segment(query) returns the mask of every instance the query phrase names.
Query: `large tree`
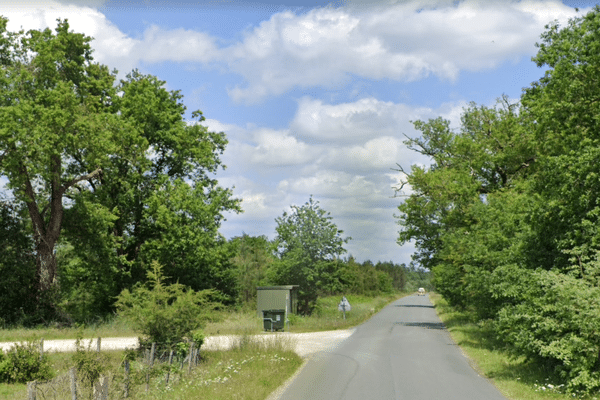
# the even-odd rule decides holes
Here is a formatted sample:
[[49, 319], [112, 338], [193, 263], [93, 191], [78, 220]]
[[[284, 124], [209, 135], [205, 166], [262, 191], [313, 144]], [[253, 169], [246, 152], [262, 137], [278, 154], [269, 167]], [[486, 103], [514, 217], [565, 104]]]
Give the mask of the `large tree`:
[[63, 220], [66, 196], [77, 187], [83, 189], [101, 177], [103, 167], [117, 146], [115, 116], [108, 105], [117, 96], [113, 85], [114, 77], [106, 67], [93, 62], [89, 37], [69, 31], [68, 22], [59, 20], [55, 32], [48, 29], [42, 31], [10, 32], [6, 31], [7, 19], [0, 17], [0, 64], [2, 71], [0, 78], [0, 174], [9, 178], [8, 186], [18, 200], [26, 204], [33, 230], [35, 245], [39, 291], [44, 294], [56, 284], [57, 270], [55, 248], [60, 236]]
[[520, 105], [511, 112], [492, 111], [492, 119], [486, 118], [487, 113], [473, 113], [473, 108], [465, 110], [460, 131], [451, 132], [435, 121], [418, 125], [424, 136], [408, 142], [417, 150], [432, 157], [432, 166], [428, 168], [413, 168], [406, 179], [414, 191], [400, 207], [401, 241], [416, 239], [418, 260], [433, 270], [437, 289], [454, 304], [474, 309], [482, 318], [493, 318], [497, 335], [517, 354], [539, 363], [549, 372], [555, 372], [571, 391], [596, 392], [600, 386], [600, 325], [598, 317], [598, 299], [600, 295], [600, 151], [600, 7], [596, 6], [589, 14], [571, 20], [564, 28], [555, 23], [547, 26], [534, 61], [547, 69], [542, 78], [524, 90]]
[[333, 222], [330, 213], [321, 208], [318, 201], [313, 200], [312, 195], [307, 202], [301, 206], [292, 205], [290, 213], [286, 212], [280, 217], [276, 218], [277, 250], [280, 260], [272, 270], [273, 274], [272, 279], [278, 284], [292, 284], [299, 285], [299, 313], [310, 314], [318, 296], [319, 284], [328, 278], [323, 274], [331, 274], [331, 265], [342, 254], [346, 251], [342, 246], [352, 238], [342, 236], [343, 232]]
[[116, 86], [120, 96], [112, 102], [122, 128], [121, 147], [112, 154], [93, 190], [79, 192], [73, 196], [74, 205], [67, 212], [66, 238], [75, 248], [62, 277], [72, 287], [70, 303], [74, 310], [89, 310], [99, 306], [98, 313], [107, 312], [112, 308], [112, 299], [122, 290], [146, 279], [147, 269], [153, 260], [160, 262], [168, 279], [182, 283], [196, 290], [211, 288], [219, 290], [229, 302], [236, 297], [235, 270], [230, 260], [232, 256], [225, 240], [218, 231], [226, 211], [240, 212], [239, 201], [233, 198], [231, 190], [220, 187], [213, 175], [221, 166], [220, 156], [224, 151], [227, 141], [224, 133], [210, 131], [200, 123], [205, 119], [199, 111], [192, 113], [195, 120], [185, 121], [185, 109], [180, 92], [167, 90], [164, 82], [153, 76], [134, 71]]
[[[220, 156], [228, 143], [223, 132], [211, 132], [201, 124], [204, 118], [199, 110], [192, 112], [192, 122], [185, 119], [186, 109], [179, 91], [168, 91], [158, 78], [134, 71], [118, 83], [108, 68], [93, 61], [89, 37], [69, 31], [68, 22], [59, 20], [55, 31], [7, 32], [5, 19], [0, 19], [0, 64], [3, 70], [0, 81], [0, 175], [6, 176], [17, 201], [25, 204], [30, 217], [35, 245], [39, 294], [54, 292], [60, 276], [64, 306], [85, 319], [112, 309], [114, 297], [123, 289], [145, 279], [148, 267], [154, 259], [163, 264], [166, 275], [196, 289], [214, 287], [232, 298], [235, 294], [235, 274], [229, 261], [231, 254], [218, 230], [226, 211], [240, 212], [238, 200], [233, 199], [230, 190], [219, 186], [213, 175], [221, 166]], [[63, 265], [58, 271], [57, 256]]]

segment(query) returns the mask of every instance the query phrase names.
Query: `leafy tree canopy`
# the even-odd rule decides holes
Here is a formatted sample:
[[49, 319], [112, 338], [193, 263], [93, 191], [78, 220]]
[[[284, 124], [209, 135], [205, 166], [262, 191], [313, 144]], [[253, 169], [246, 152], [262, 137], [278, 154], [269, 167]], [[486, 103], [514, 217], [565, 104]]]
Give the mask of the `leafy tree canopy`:
[[70, 31], [68, 22], [59, 20], [55, 30], [8, 32], [6, 19], [0, 17], [0, 63], [3, 72], [0, 80], [0, 175], [6, 176], [16, 201], [27, 207], [36, 258], [38, 294], [61, 292], [63, 306], [83, 318], [112, 309], [112, 299], [123, 289], [146, 279], [146, 271], [152, 260], [160, 260], [171, 277], [183, 280], [197, 290], [214, 286], [231, 297], [235, 296], [230, 253], [222, 246], [226, 241], [217, 233], [225, 211], [242, 211], [230, 190], [220, 187], [213, 175], [221, 166], [220, 156], [228, 143], [224, 133], [211, 132], [200, 124], [204, 119], [200, 111], [192, 112], [193, 122], [184, 120], [186, 109], [179, 91], [168, 91], [163, 80], [134, 71], [118, 83], [106, 66], [93, 62], [90, 37]]
[[301, 253], [312, 262], [323, 260], [331, 260], [346, 252], [342, 246], [352, 238], [343, 238], [342, 233], [332, 221], [330, 214], [319, 206], [319, 202], [314, 200], [311, 195], [308, 202], [301, 206], [292, 205], [290, 213], [284, 212], [282, 216], [276, 218], [277, 225], [276, 230], [277, 234], [276, 241], [278, 245], [277, 250], [279, 255], [283, 258], [297, 251]]
[[313, 200], [312, 195], [307, 202], [301, 206], [291, 205], [291, 213], [286, 212], [280, 217], [276, 218], [277, 228], [276, 226], [277, 236], [275, 240], [277, 244], [277, 250], [280, 260], [271, 271], [271, 280], [278, 284], [290, 284], [299, 285], [299, 313], [310, 314], [316, 303], [320, 286], [330, 285], [338, 268], [335, 259], [346, 251], [342, 246], [351, 239], [342, 237], [342, 233], [333, 222], [330, 213], [321, 208], [318, 201]]
[[440, 119], [414, 123], [423, 135], [406, 143], [414, 149], [432, 158], [430, 168], [413, 167], [407, 175], [406, 184], [413, 190], [401, 206], [399, 243], [415, 240], [417, 249], [416, 260], [433, 271], [436, 288], [454, 305], [473, 310], [479, 318], [493, 319], [493, 326], [508, 348], [556, 373], [570, 391], [590, 393], [598, 390], [600, 378], [598, 299], [600, 284], [600, 171], [599, 165], [600, 123], [600, 6], [596, 6], [589, 14], [571, 20], [564, 28], [555, 23], [548, 25], [533, 61], [548, 68], [543, 77], [524, 90], [520, 104], [491, 108], [472, 106], [464, 110], [459, 131], [450, 130], [448, 122]]

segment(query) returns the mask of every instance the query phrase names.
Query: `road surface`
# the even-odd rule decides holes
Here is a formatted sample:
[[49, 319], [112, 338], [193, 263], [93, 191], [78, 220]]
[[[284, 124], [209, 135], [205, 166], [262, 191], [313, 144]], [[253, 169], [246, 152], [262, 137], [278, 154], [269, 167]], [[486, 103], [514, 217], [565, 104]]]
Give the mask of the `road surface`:
[[477, 374], [461, 351], [452, 340], [437, 316], [427, 296], [414, 296], [403, 298], [389, 305], [364, 324], [360, 325], [350, 337], [331, 350], [319, 352], [312, 356], [294, 379], [269, 398], [281, 400], [370, 400], [415, 399], [505, 400], [498, 390], [486, 379]]

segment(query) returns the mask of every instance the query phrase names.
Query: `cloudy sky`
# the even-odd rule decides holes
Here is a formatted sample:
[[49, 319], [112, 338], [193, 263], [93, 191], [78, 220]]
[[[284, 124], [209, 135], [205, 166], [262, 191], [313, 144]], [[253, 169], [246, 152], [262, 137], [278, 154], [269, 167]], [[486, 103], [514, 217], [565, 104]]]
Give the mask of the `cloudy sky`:
[[119, 70], [120, 77], [135, 68], [165, 80], [169, 89], [181, 90], [188, 110], [203, 110], [208, 128], [226, 133], [230, 142], [223, 158], [227, 168], [216, 175], [223, 186], [234, 187], [235, 196], [243, 199], [244, 214], [229, 215], [220, 232], [228, 238], [242, 234], [275, 236], [275, 219], [293, 204], [302, 205], [312, 194], [351, 240], [347, 246], [348, 253], [360, 260], [410, 262], [411, 244], [401, 247], [396, 243], [398, 227], [394, 215], [401, 200], [392, 189], [403, 177], [394, 169], [397, 163], [408, 169], [414, 164], [427, 164], [427, 160], [410, 151], [403, 144], [404, 135], [415, 136], [410, 120], [444, 117], [457, 124], [462, 108], [470, 101], [491, 106], [502, 93], [517, 100], [523, 88], [544, 74], [530, 61], [545, 25], [555, 19], [563, 24], [590, 9], [595, 3], [583, 1], [460, 1], [344, 0], [332, 2], [317, 0], [202, 0], [198, 1], [138, 0], [46, 1], [0, 0], [0, 14], [9, 18], [9, 30], [55, 27], [57, 18], [67, 18], [73, 30], [93, 36], [96, 60]]

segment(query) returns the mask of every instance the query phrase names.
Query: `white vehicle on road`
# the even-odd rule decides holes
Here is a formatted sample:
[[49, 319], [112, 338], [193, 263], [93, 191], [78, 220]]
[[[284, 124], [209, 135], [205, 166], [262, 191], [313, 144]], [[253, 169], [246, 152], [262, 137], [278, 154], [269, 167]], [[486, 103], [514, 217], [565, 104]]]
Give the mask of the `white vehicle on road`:
[[418, 295], [420, 296], [424, 296], [425, 294], [425, 289], [423, 288], [419, 288], [418, 291]]

